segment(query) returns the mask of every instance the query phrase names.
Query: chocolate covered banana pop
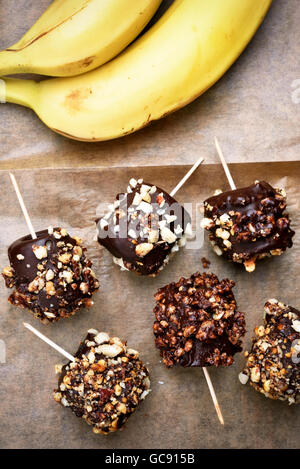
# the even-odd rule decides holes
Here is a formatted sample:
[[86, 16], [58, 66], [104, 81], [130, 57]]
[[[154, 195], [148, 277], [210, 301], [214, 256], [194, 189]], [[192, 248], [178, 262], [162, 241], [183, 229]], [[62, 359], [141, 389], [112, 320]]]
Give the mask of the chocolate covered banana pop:
[[8, 254], [10, 266], [3, 269], [2, 273], [7, 287], [14, 290], [7, 301], [16, 306], [26, 308], [32, 312], [35, 317], [40, 319], [44, 323], [53, 322], [72, 315], [81, 307], [94, 305], [91, 296], [100, 286], [91, 267], [92, 263], [85, 255], [86, 250], [83, 246], [80, 238], [70, 236], [65, 229], [48, 227], [48, 229], [36, 233], [34, 229], [17, 182], [14, 175], [10, 173], [10, 178], [15, 191], [30, 234], [14, 242], [8, 249]]
[[55, 343], [28, 323], [24, 323], [25, 327], [64, 356], [70, 361], [65, 365], [56, 365], [55, 370], [60, 374], [59, 378], [58, 387], [54, 392], [54, 400], [63, 406], [70, 408], [75, 415], [84, 419], [89, 425], [93, 426], [93, 432], [99, 434], [107, 434], [122, 428], [130, 416], [150, 392], [150, 384], [149, 371], [140, 359], [137, 351], [128, 347], [125, 342], [121, 341], [118, 337], [110, 337], [106, 332], [99, 332], [95, 329], [90, 329], [85, 339], [80, 345], [78, 350], [74, 356]]
[[92, 306], [93, 302], [91, 297], [99, 287], [99, 283], [92, 269], [92, 263], [86, 256], [86, 249], [79, 238], [70, 236], [64, 228], [50, 228], [36, 233], [35, 240], [30, 236], [26, 236], [16, 241], [9, 247], [8, 252], [10, 266], [3, 269], [2, 273], [7, 287], [13, 289], [8, 301], [15, 306], [26, 308], [32, 312], [35, 317], [46, 323], [55, 321], [72, 315], [82, 307]]
[[75, 356], [74, 360], [63, 367], [59, 379], [58, 388], [54, 394], [54, 399], [65, 407], [69, 407], [76, 416], [84, 419], [89, 425], [93, 426], [93, 432], [99, 434], [106, 434], [116, 431], [122, 427], [149, 393], [150, 389], [149, 371], [140, 359], [137, 351], [129, 348], [117, 337], [111, 337], [106, 333], [90, 329], [86, 338], [81, 344]]
[[286, 210], [286, 194], [284, 189], [274, 188], [268, 183], [264, 181], [258, 181], [247, 187], [237, 189], [235, 185], [219, 144], [215, 137], [215, 145], [229, 183], [232, 189], [223, 193], [221, 191], [204, 201], [204, 218], [202, 222], [202, 227], [209, 231], [209, 238], [216, 254], [224, 257], [234, 262], [243, 264], [248, 272], [254, 272], [256, 265], [256, 261], [269, 256], [279, 256], [288, 248], [293, 247], [292, 239], [295, 233], [291, 228], [289, 216]]
[[257, 181], [251, 186], [221, 193], [205, 200], [204, 205], [204, 218], [201, 225], [209, 232], [209, 238], [216, 253], [234, 262], [243, 263], [247, 271], [251, 272], [255, 270], [256, 261], [268, 256], [279, 256], [288, 248], [292, 247], [292, 239], [294, 232], [290, 226], [289, 216], [286, 210], [286, 195], [283, 189], [274, 188], [265, 181]]
[[118, 337], [110, 337], [106, 332], [99, 332], [95, 329], [90, 329], [85, 339], [80, 345], [74, 357], [27, 323], [23, 325], [28, 329], [65, 356], [69, 358], [68, 364], [61, 366], [57, 365], [56, 369], [60, 372], [58, 387], [54, 392], [54, 399], [63, 406], [70, 408], [75, 415], [84, 419], [89, 425], [93, 426], [93, 432], [99, 434], [107, 434], [122, 428], [130, 416], [150, 392], [150, 384], [149, 371], [140, 359], [137, 351], [128, 347], [125, 342], [121, 341]]
[[156, 347], [159, 349], [165, 365], [171, 367], [177, 364], [186, 367], [231, 366], [234, 354], [241, 351], [241, 339], [245, 333], [245, 324], [244, 313], [239, 312], [232, 290], [235, 282], [225, 279], [220, 281], [215, 274], [195, 273], [189, 278], [182, 278], [176, 283], [172, 283], [158, 290], [155, 296], [156, 304], [154, 311], [156, 319], [153, 327]]
[[99, 220], [97, 224], [98, 232], [98, 240], [113, 256], [114, 262], [124, 270], [130, 270], [142, 275], [155, 276], [162, 270], [176, 251], [186, 243], [186, 236], [192, 234], [190, 216], [182, 206], [170, 195], [162, 189], [142, 180], [131, 179], [126, 193], [118, 195], [116, 201], [111, 207], [111, 211]]
[[256, 328], [251, 351], [245, 353], [247, 360], [245, 369], [240, 373], [239, 378], [242, 384], [246, 384], [249, 381], [251, 385], [255, 389], [269, 398], [286, 401], [290, 404], [296, 404], [300, 402], [300, 312], [296, 309], [273, 299], [265, 303], [265, 319], [264, 324]]

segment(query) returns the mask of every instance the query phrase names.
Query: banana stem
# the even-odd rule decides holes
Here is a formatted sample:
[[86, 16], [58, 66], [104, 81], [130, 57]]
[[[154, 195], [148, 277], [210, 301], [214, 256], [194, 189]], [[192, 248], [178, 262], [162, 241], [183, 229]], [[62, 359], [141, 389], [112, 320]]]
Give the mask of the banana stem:
[[22, 58], [19, 51], [2, 50], [1, 52], [0, 50], [0, 75], [6, 76], [7, 75], [15, 74], [20, 73], [25, 73], [26, 71], [22, 62]]
[[0, 102], [4, 103], [8, 102], [17, 104], [32, 108], [35, 98], [37, 83], [32, 80], [19, 79], [9, 78], [0, 78]]

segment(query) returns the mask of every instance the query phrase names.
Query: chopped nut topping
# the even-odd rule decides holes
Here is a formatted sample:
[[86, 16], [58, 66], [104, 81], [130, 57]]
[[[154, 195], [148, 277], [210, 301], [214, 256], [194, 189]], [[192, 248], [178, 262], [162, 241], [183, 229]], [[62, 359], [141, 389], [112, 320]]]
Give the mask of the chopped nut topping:
[[241, 383], [241, 384], [245, 385], [247, 383], [249, 379], [248, 375], [244, 374], [241, 372], [239, 375], [239, 379]]
[[50, 270], [47, 270], [46, 275], [46, 280], [49, 281], [53, 279], [54, 279], [55, 275], [52, 269], [48, 269]]
[[295, 331], [293, 324], [299, 322], [300, 325], [300, 312], [291, 307], [272, 299], [265, 304], [265, 321], [263, 326], [256, 327], [251, 351], [246, 353], [247, 361], [246, 366], [241, 375], [250, 378], [250, 383], [255, 389], [263, 394], [267, 397], [274, 399], [287, 400], [290, 404], [300, 402], [300, 370], [297, 355], [298, 351], [295, 349], [295, 345], [300, 339], [299, 331]]
[[213, 227], [214, 225], [214, 221], [212, 219], [208, 218], [203, 218], [201, 222], [201, 227], [207, 229], [209, 229]]
[[291, 230], [289, 218], [286, 212], [286, 201], [285, 197], [280, 189], [275, 189], [264, 181], [257, 181], [252, 186], [229, 191], [211, 197], [204, 202], [204, 218], [201, 223], [202, 227], [209, 231], [209, 237], [214, 246], [214, 250], [218, 255], [222, 255], [233, 262], [243, 263], [248, 272], [254, 272], [256, 261], [272, 255], [277, 256], [282, 254], [287, 248], [292, 246], [292, 239], [295, 233]]
[[160, 351], [165, 365], [170, 367], [177, 363], [183, 366], [203, 366], [217, 365], [230, 366], [233, 362], [233, 355], [241, 350], [241, 338], [245, 332], [245, 325], [244, 314], [237, 311], [236, 303], [232, 292], [233, 282], [227, 279], [220, 281], [214, 274], [196, 273], [188, 279], [182, 278], [176, 283], [172, 283], [158, 290], [155, 296], [156, 304], [154, 311], [156, 318], [153, 328], [156, 339], [155, 344]]
[[135, 206], [137, 206], [142, 202], [143, 198], [141, 194], [137, 193], [136, 192], [132, 203]]
[[252, 272], [254, 271], [256, 267], [255, 262], [253, 259], [248, 260], [244, 261], [245, 268], [247, 272]]
[[111, 345], [107, 344], [104, 344], [97, 347], [97, 353], [100, 353], [108, 357], [112, 357], [112, 358], [118, 355], [122, 352], [122, 347], [119, 347], [121, 346], [115, 344]]
[[48, 295], [52, 296], [56, 294], [56, 292], [53, 282], [49, 281], [46, 284], [46, 291]]
[[147, 192], [142, 195], [142, 200], [149, 204], [151, 203], [151, 195]]
[[147, 214], [150, 214], [153, 210], [153, 206], [149, 203], [142, 201], [139, 205], [137, 209], [142, 211]]
[[72, 283], [73, 279], [73, 272], [65, 270], [65, 271], [62, 272], [62, 275], [64, 279], [65, 279], [67, 283]]
[[[56, 321], [62, 317], [72, 316], [81, 306], [92, 306], [91, 296], [100, 285], [91, 268], [91, 262], [86, 258], [84, 253], [85, 249], [78, 245], [79, 239], [71, 238], [64, 229], [57, 228], [42, 231], [37, 233], [37, 239], [30, 242], [25, 238], [18, 239], [9, 249], [9, 256], [12, 261], [12, 266], [3, 270], [3, 274], [7, 288], [15, 288], [8, 301], [17, 306], [28, 308], [37, 318], [46, 323]], [[33, 251], [37, 261], [26, 262], [27, 252], [31, 259]], [[79, 287], [84, 284], [84, 293]]]
[[138, 245], [137, 245], [135, 249], [136, 253], [139, 257], [143, 257], [147, 255], [153, 248], [154, 247], [152, 243], [142, 243]]
[[41, 278], [40, 277], [36, 277], [28, 286], [28, 291], [33, 293], [37, 293], [43, 289], [45, 285], [45, 281]]
[[5, 277], [12, 278], [14, 275], [14, 269], [13, 271], [12, 267], [5, 267], [2, 272], [2, 273]]
[[300, 333], [300, 320], [293, 320], [292, 323], [292, 327], [296, 332]]
[[[74, 361], [63, 367], [59, 379], [58, 388], [54, 393], [54, 400], [65, 407], [69, 407], [78, 417], [82, 417], [87, 423], [93, 426], [93, 432], [97, 434], [106, 434], [120, 429], [150, 391], [149, 372], [138, 357], [138, 353], [127, 348], [123, 342], [117, 337], [111, 338], [105, 333], [90, 329], [85, 340], [80, 346]], [[117, 356], [107, 355], [106, 351], [117, 348], [121, 349]], [[93, 346], [98, 341], [106, 340], [102, 345], [95, 347]]]
[[99, 345], [106, 342], [109, 342], [109, 335], [106, 333], [102, 332], [100, 333], [96, 333], [95, 338], [94, 337], [96, 343]]
[[89, 287], [87, 283], [86, 282], [82, 282], [80, 285], [80, 287], [79, 287], [81, 291], [83, 294], [87, 294], [89, 289]]
[[159, 231], [157, 230], [152, 230], [154, 229], [150, 230], [148, 238], [149, 243], [155, 244], [159, 239]]
[[41, 246], [33, 245], [33, 247], [32, 248], [34, 253], [37, 258], [37, 259], [41, 259], [46, 258], [48, 254], [46, 246]]
[[168, 224], [169, 224], [177, 220], [177, 216], [175, 215], [170, 215], [166, 214], [165, 217]]
[[177, 241], [177, 237], [170, 229], [166, 227], [162, 227], [161, 230], [161, 235], [163, 240], [168, 243], [171, 244]]
[[[153, 185], [138, 181], [133, 188], [130, 183], [126, 193], [118, 205], [118, 210], [113, 203], [110, 213], [101, 218], [97, 225], [98, 241], [114, 255], [114, 262], [120, 266], [122, 270], [131, 270], [143, 275], [155, 276], [162, 270], [175, 252], [187, 242], [185, 232], [192, 231], [189, 215], [170, 195]], [[155, 248], [155, 253], [150, 256], [146, 255]], [[104, 218], [106, 222], [104, 228], [101, 222]], [[119, 221], [123, 218], [123, 224]], [[133, 249], [136, 256], [133, 256]]]
[[72, 257], [72, 254], [70, 253], [65, 253], [61, 255], [58, 258], [59, 261], [63, 264], [68, 264], [70, 261]]

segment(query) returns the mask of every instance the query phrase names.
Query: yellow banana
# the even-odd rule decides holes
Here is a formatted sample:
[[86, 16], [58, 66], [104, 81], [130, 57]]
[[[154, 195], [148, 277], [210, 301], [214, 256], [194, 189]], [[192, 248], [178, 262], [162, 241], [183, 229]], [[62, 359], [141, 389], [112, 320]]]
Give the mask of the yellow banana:
[[273, 0], [175, 0], [171, 7], [150, 30], [115, 59], [98, 69], [78, 77], [50, 79], [37, 83], [32, 81], [11, 79], [6, 81], [6, 100], [31, 107], [51, 129], [70, 138], [88, 141], [106, 140], [122, 136], [135, 131], [153, 120], [158, 119], [192, 101], [216, 82], [239, 56], [261, 23]]
[[0, 52], [0, 75], [20, 73], [35, 73], [54, 76], [74, 76], [96, 68], [110, 60], [122, 51], [144, 28], [160, 5], [161, 0], [55, 0], [29, 31], [23, 37], [19, 42], [7, 49]]

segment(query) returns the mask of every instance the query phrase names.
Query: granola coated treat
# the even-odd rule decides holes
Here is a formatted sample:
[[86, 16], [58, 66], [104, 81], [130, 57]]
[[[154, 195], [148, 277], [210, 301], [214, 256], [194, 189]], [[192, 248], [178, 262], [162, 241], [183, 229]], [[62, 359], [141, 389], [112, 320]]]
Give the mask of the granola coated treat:
[[163, 190], [151, 184], [144, 183], [142, 179], [136, 180], [131, 178], [126, 194], [118, 194], [115, 203], [110, 206], [111, 211], [99, 220], [97, 224], [98, 232], [98, 240], [113, 256], [114, 262], [120, 266], [122, 270], [130, 270], [142, 275], [156, 276], [169, 261], [171, 256], [186, 244], [186, 235], [192, 235], [190, 216], [176, 200]]
[[86, 338], [81, 344], [75, 356], [75, 362], [70, 362], [62, 368], [57, 391], [55, 389], [54, 400], [73, 411], [77, 417], [83, 418], [88, 424], [93, 426], [93, 432], [99, 434], [106, 434], [116, 431], [122, 427], [141, 402], [150, 393], [150, 384], [149, 373], [146, 367], [139, 358], [139, 352], [129, 348], [117, 337], [110, 338], [107, 333], [99, 332], [94, 329], [90, 329]]
[[225, 279], [220, 281], [215, 274], [197, 272], [187, 279], [182, 277], [177, 283], [172, 283], [158, 290], [155, 296], [156, 304], [154, 311], [156, 319], [153, 327], [155, 338], [155, 343], [161, 354], [164, 364], [168, 367], [178, 364], [184, 367], [198, 366], [202, 367], [211, 366], [230, 366], [234, 361], [234, 354], [241, 351], [241, 338], [245, 333], [245, 323], [244, 314], [238, 311], [235, 299], [232, 290], [235, 282]]
[[86, 248], [83, 247], [79, 238], [70, 236], [64, 228], [50, 228], [36, 233], [38, 239], [32, 239], [31, 236], [26, 236], [16, 241], [9, 247], [8, 252], [10, 267], [5, 267], [2, 273], [7, 287], [14, 289], [8, 300], [13, 305], [29, 309], [35, 317], [40, 319], [44, 323], [53, 322], [72, 315], [81, 307], [88, 307], [93, 305], [91, 298], [92, 294], [99, 288], [99, 283], [91, 267], [93, 263], [85, 257]]
[[229, 260], [243, 264], [248, 272], [254, 271], [256, 261], [267, 256], [277, 256], [282, 254], [288, 247], [292, 247], [292, 238], [294, 234], [290, 227], [290, 221], [286, 209], [286, 195], [284, 189], [276, 189], [264, 181], [256, 181], [252, 186], [220, 193], [205, 200], [204, 205], [205, 212], [202, 226], [209, 231], [209, 238], [217, 255], [222, 255]]
[[265, 318], [264, 325], [260, 326], [255, 329], [255, 335], [250, 353], [246, 352], [247, 362], [245, 369], [240, 373], [239, 378], [242, 384], [246, 384], [250, 379], [250, 384], [257, 390], [269, 398], [287, 401], [291, 404], [300, 402], [300, 311], [273, 299], [265, 303]]

